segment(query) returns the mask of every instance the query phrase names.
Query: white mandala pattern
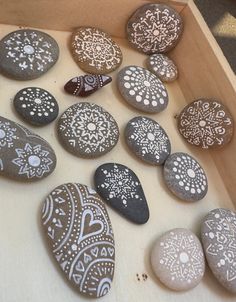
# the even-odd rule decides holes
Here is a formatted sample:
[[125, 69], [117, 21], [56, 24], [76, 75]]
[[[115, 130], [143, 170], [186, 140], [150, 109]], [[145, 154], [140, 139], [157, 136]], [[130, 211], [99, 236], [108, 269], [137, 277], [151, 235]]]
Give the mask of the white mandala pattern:
[[176, 79], [178, 75], [178, 71], [176, 66], [173, 62], [172, 60], [171, 60], [166, 56], [162, 54], [155, 54], [151, 56], [150, 56], [148, 60], [148, 63], [150, 71], [157, 75], [162, 81], [170, 82]]
[[65, 140], [69, 141], [70, 145], [76, 149], [79, 149], [79, 152], [83, 155], [92, 156], [96, 154], [102, 154], [107, 152], [113, 148], [116, 144], [118, 140], [119, 134], [119, 130], [116, 122], [112, 116], [100, 106], [90, 103], [78, 103], [69, 108], [62, 116], [59, 123], [59, 131], [63, 136]]
[[109, 72], [113, 70], [118, 67], [121, 63], [122, 59], [122, 54], [120, 49], [112, 40], [106, 33], [98, 29], [87, 27], [89, 28], [82, 27], [77, 30], [73, 37], [72, 47], [75, 53], [78, 57], [77, 58], [79, 62], [88, 62], [89, 65], [101, 72], [105, 69]]
[[17, 129], [16, 128], [11, 126], [9, 122], [1, 122], [0, 120], [0, 150], [5, 147], [8, 148], [12, 148], [14, 145], [14, 140], [20, 139], [19, 138], [16, 134]]
[[180, 15], [173, 9], [165, 5], [159, 4], [145, 5], [136, 11], [129, 21], [127, 27], [128, 38], [131, 43], [138, 49], [148, 54], [153, 53], [159, 53], [168, 51], [175, 46], [181, 35], [182, 31], [182, 23]]
[[48, 63], [53, 63], [55, 59], [53, 57], [51, 50], [52, 44], [46, 40], [44, 36], [39, 33], [41, 32], [29, 30], [19, 30], [10, 35], [8, 39], [4, 41], [7, 52], [6, 57], [18, 66], [22, 70], [32, 70], [44, 71]]
[[233, 120], [230, 114], [222, 104], [216, 101], [204, 99], [200, 99], [193, 102], [185, 108], [183, 110], [180, 114], [178, 118], [178, 127], [180, 132], [183, 136], [189, 143], [206, 149], [210, 147], [216, 146], [221, 146], [227, 143], [231, 140], [233, 133]]
[[129, 145], [135, 145], [134, 149], [138, 148], [138, 155], [144, 158], [148, 156], [154, 157], [157, 163], [158, 163], [168, 156], [170, 152], [170, 145], [169, 138], [159, 124], [153, 120], [145, 117], [136, 117], [130, 121], [126, 129], [132, 127], [129, 131], [130, 135], [129, 135], [127, 140]]
[[28, 178], [36, 177], [40, 178], [46, 173], [50, 172], [50, 166], [53, 162], [49, 157], [49, 152], [45, 150], [43, 150], [41, 145], [32, 146], [28, 143], [26, 143], [25, 147], [23, 149], [19, 148], [16, 148], [16, 152], [18, 157], [12, 160], [13, 161], [11, 162], [20, 167], [18, 173], [19, 174], [26, 174]]

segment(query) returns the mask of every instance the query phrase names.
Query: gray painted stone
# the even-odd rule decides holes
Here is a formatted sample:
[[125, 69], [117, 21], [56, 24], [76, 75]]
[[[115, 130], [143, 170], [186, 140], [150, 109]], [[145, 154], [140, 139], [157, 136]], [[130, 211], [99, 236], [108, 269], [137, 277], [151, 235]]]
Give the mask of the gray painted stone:
[[125, 139], [127, 144], [133, 153], [138, 156], [142, 160], [153, 165], [159, 165], [163, 164], [166, 159], [169, 155], [171, 151], [171, 145], [168, 136], [163, 128], [155, 121], [149, 118], [143, 116], [139, 116], [130, 120], [126, 126], [125, 131]]
[[55, 120], [58, 115], [59, 107], [58, 109], [58, 104], [55, 98], [47, 91], [41, 88], [35, 87], [28, 87], [19, 91], [16, 95], [13, 102], [15, 109], [19, 113], [21, 117], [31, 124], [41, 126], [46, 125]]
[[153, 271], [163, 284], [172, 290], [181, 291], [185, 291], [193, 288], [199, 284], [205, 272], [205, 260], [201, 244], [196, 235], [189, 230], [181, 228], [177, 228], [169, 231], [159, 237], [154, 246], [151, 253], [151, 263]]
[[146, 69], [138, 66], [127, 66], [118, 72], [117, 82], [118, 88], [121, 94], [126, 101], [132, 106], [144, 112], [151, 113], [157, 113], [164, 110], [168, 104], [168, 94], [166, 89], [162, 82], [156, 76]]
[[203, 169], [197, 161], [191, 156], [185, 153], [180, 152], [171, 154], [167, 159], [164, 165], [164, 180], [167, 186], [172, 192], [174, 194], [181, 199], [188, 201], [197, 201], [203, 199], [207, 193], [208, 187], [207, 177]]
[[219, 208], [213, 210], [209, 212], [202, 222], [201, 231], [201, 236], [204, 249], [207, 261], [210, 268], [214, 275], [217, 279], [226, 289], [235, 294], [236, 294], [236, 213], [228, 209]]
[[39, 77], [45, 73], [57, 62], [59, 55], [59, 48], [56, 41], [52, 37], [45, 33], [40, 31], [27, 29], [22, 29], [10, 33], [3, 38], [0, 42], [0, 71], [4, 74], [14, 79], [21, 80], [31, 80]]
[[105, 154], [115, 147], [119, 138], [119, 128], [114, 118], [103, 108], [95, 104], [91, 103], [82, 102], [73, 105], [70, 107], [63, 113], [58, 122], [58, 134], [60, 141], [67, 151], [68, 151], [79, 157], [94, 158]]
[[169, 6], [162, 4], [145, 4], [136, 10], [129, 20], [126, 29], [127, 33], [127, 37], [132, 46], [136, 49], [147, 54], [160, 53], [168, 52], [176, 46], [181, 36], [183, 29], [183, 23], [179, 13]]
[[3, 117], [0, 117], [0, 174], [7, 177], [13, 178], [20, 181], [36, 181], [46, 177], [47, 176], [52, 173], [56, 165], [56, 156], [51, 146], [43, 139], [26, 128], [14, 122]]
[[166, 56], [162, 54], [155, 54], [147, 58], [147, 65], [148, 69], [164, 82], [171, 82], [175, 80], [178, 76], [178, 70], [175, 64], [171, 59]]

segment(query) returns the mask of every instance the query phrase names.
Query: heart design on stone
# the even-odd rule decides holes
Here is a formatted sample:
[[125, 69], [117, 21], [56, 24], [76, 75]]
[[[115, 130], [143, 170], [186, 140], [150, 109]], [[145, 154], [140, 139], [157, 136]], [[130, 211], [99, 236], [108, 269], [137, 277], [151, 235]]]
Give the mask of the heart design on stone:
[[84, 260], [85, 264], [86, 264], [92, 260], [92, 257], [91, 256], [86, 254], [85, 252], [84, 255]]
[[82, 276], [77, 274], [75, 274], [74, 273], [73, 278], [76, 284], [79, 284], [82, 278]]
[[91, 249], [91, 255], [92, 255], [96, 258], [97, 258], [98, 252], [99, 251], [98, 247], [94, 247], [96, 248]]
[[80, 261], [76, 264], [75, 268], [77, 271], [84, 272], [84, 266], [82, 261]]
[[99, 220], [94, 219], [94, 215], [91, 209], [86, 209], [83, 213], [81, 221], [81, 231], [80, 236], [78, 242], [79, 242], [91, 236], [97, 235], [103, 231], [103, 227], [104, 227], [101, 221]]
[[108, 252], [110, 255], [112, 257], [114, 253], [114, 248], [110, 248], [109, 246], [108, 251]]

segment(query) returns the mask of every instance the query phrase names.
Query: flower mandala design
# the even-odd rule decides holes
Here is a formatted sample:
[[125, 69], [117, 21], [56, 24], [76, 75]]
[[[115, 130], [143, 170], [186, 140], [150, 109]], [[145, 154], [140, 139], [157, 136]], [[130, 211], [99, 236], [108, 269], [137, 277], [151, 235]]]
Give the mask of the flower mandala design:
[[17, 129], [15, 127], [11, 127], [9, 122], [0, 122], [0, 150], [5, 147], [10, 148], [12, 148], [14, 145], [14, 140], [20, 139], [19, 138], [16, 134]]
[[148, 64], [150, 68], [148, 68], [162, 80], [165, 81], [172, 81], [177, 78], [178, 74], [178, 72], [177, 68], [173, 62], [173, 61], [168, 58], [169, 57], [162, 55], [164, 54], [155, 54], [149, 57], [149, 59]]
[[94, 28], [81, 28], [74, 34], [74, 39], [72, 45], [74, 51], [78, 56], [78, 62], [87, 62], [94, 67], [99, 71], [103, 70], [104, 68], [111, 71], [115, 69], [121, 63], [122, 57], [121, 51], [120, 49], [105, 32]]
[[53, 163], [51, 159], [48, 157], [49, 153], [48, 151], [42, 149], [42, 146], [40, 145], [33, 146], [28, 143], [27, 142], [24, 148], [24, 149], [17, 148], [16, 151], [18, 157], [12, 160], [12, 161], [15, 165], [19, 166], [19, 174], [26, 174], [28, 178], [36, 177], [40, 178], [46, 173], [50, 172], [50, 168], [49, 166]]
[[214, 146], [221, 146], [225, 144], [231, 140], [233, 132], [233, 121], [231, 116], [225, 107], [220, 103], [216, 101], [202, 99], [195, 101], [189, 105], [183, 110], [178, 118], [178, 127], [180, 132], [187, 141], [191, 144], [204, 148], [208, 148]]
[[53, 55], [51, 49], [52, 45], [49, 41], [45, 40], [44, 36], [40, 34], [40, 32], [28, 30], [21, 30], [13, 33], [9, 37], [4, 43], [7, 51], [7, 58], [17, 65], [22, 70], [32, 70], [44, 71], [46, 66], [54, 61]]
[[128, 206], [127, 202], [130, 198], [131, 200], [136, 199], [141, 199], [137, 192], [138, 191], [140, 187], [140, 183], [137, 181], [135, 181], [127, 168], [123, 169], [121, 169], [115, 164], [114, 163], [113, 169], [102, 169], [102, 171], [105, 176], [105, 178], [102, 184], [101, 183], [101, 188], [105, 188], [110, 192], [109, 195], [109, 199], [117, 198], [121, 199], [124, 206], [126, 207]]
[[179, 39], [182, 32], [182, 23], [181, 19], [179, 15], [176, 11], [171, 8], [164, 5], [152, 4], [154, 5], [145, 5], [138, 10], [131, 18], [128, 23], [127, 31], [130, 42], [135, 45], [136, 48], [146, 53], [158, 53], [165, 52], [173, 48]]

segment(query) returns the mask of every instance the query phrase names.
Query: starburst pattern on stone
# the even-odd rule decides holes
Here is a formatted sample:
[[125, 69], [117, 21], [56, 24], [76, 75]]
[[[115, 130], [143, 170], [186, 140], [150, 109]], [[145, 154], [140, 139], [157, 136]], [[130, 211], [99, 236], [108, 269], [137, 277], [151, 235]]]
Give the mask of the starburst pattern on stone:
[[28, 143], [27, 142], [25, 146], [23, 149], [19, 148], [15, 150], [17, 154], [18, 157], [12, 160], [13, 161], [11, 162], [20, 167], [18, 173], [21, 174], [26, 174], [28, 178], [36, 177], [41, 178], [44, 174], [45, 173], [50, 172], [50, 168], [49, 166], [53, 163], [51, 159], [49, 157], [49, 152], [45, 150], [43, 150], [41, 145], [39, 145], [33, 146]]
[[17, 140], [18, 138], [15, 133], [17, 129], [13, 127], [11, 127], [9, 122], [0, 122], [0, 149], [5, 147], [10, 148], [14, 146], [14, 140]]

